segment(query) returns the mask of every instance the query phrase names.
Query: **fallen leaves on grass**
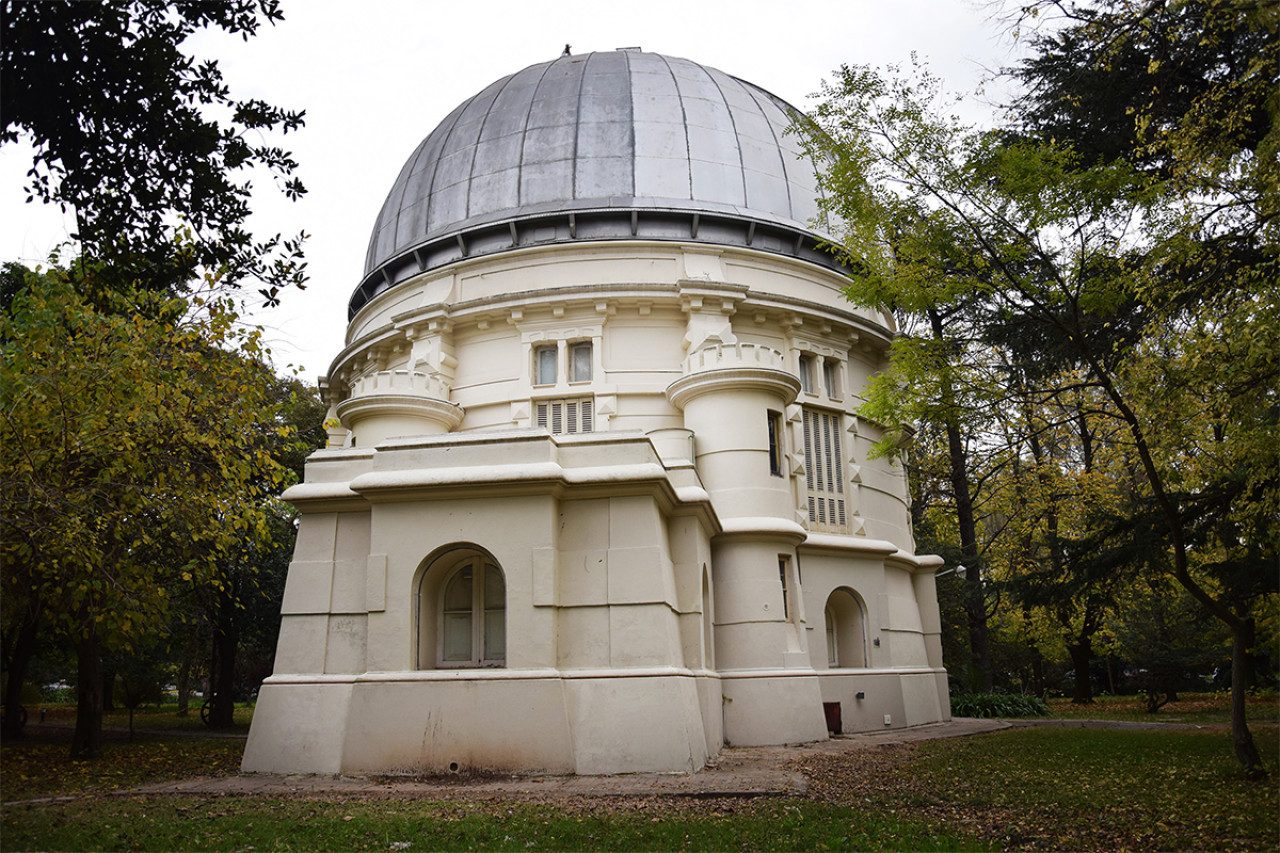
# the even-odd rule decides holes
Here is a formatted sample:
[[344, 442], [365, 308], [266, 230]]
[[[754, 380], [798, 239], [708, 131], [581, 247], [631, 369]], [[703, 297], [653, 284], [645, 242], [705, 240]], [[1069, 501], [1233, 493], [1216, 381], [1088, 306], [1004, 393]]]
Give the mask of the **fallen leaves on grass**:
[[[1230, 762], [1229, 743], [1221, 736], [1199, 732], [1136, 733], [1074, 730], [1029, 730], [919, 745], [895, 744], [867, 750], [809, 755], [792, 765], [807, 777], [810, 799], [856, 807], [975, 837], [1004, 849], [1065, 850], [1273, 849], [1277, 826], [1275, 777], [1262, 785], [1245, 780]], [[1275, 728], [1259, 732], [1261, 748], [1275, 748]]]
[[156, 782], [200, 776], [223, 776], [238, 772], [244, 743], [237, 739], [147, 738], [133, 741], [113, 741], [105, 743], [102, 758], [95, 761], [71, 760], [67, 741], [61, 740], [28, 740], [4, 744], [2, 756], [4, 772], [0, 778], [0, 797], [6, 802], [95, 791], [111, 791]]

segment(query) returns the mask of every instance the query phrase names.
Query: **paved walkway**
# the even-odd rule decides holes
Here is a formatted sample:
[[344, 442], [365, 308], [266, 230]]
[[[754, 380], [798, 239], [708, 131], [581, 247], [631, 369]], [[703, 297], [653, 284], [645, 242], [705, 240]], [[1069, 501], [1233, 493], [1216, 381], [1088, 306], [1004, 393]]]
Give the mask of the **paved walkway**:
[[949, 722], [880, 732], [847, 735], [812, 744], [776, 747], [730, 747], [723, 749], [717, 759], [704, 770], [691, 774], [640, 773], [606, 776], [525, 776], [465, 775], [418, 778], [306, 775], [245, 774], [231, 777], [195, 779], [144, 786], [128, 793], [174, 795], [349, 796], [355, 798], [474, 798], [478, 796], [687, 796], [717, 798], [801, 795], [807, 790], [803, 775], [786, 769], [793, 760], [808, 755], [868, 748], [884, 744], [966, 736], [1008, 728], [1010, 723], [999, 720], [957, 719]]

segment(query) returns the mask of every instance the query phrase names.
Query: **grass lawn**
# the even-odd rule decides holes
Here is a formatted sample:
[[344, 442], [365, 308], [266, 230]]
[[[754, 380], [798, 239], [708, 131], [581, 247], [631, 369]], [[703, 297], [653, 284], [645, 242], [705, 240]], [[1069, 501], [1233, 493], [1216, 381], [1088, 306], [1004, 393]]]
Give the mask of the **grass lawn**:
[[3, 800], [65, 794], [66, 801], [4, 805], [0, 841], [2, 850], [385, 850], [755, 850], [1275, 850], [1280, 839], [1279, 735], [1273, 718], [1252, 728], [1272, 776], [1263, 782], [1245, 781], [1233, 760], [1227, 729], [1130, 730], [1026, 728], [973, 737], [828, 754], [813, 752], [797, 760], [810, 781], [807, 798], [731, 800], [680, 798], [584, 798], [519, 802], [490, 798], [468, 801], [302, 799], [294, 797], [148, 797], [108, 792], [148, 781], [235, 772], [243, 742], [170, 736], [110, 741], [104, 761], [79, 767], [65, 758], [67, 744], [27, 741], [3, 746]]
[[[200, 701], [196, 699], [185, 716], [177, 716], [177, 704], [147, 705], [135, 710], [133, 716], [134, 729], [167, 729], [200, 732], [208, 731], [200, 718]], [[28, 706], [29, 722], [39, 723], [41, 709], [45, 711], [44, 722], [55, 725], [75, 725], [76, 707], [73, 703]], [[246, 734], [253, 715], [253, 706], [237, 702], [234, 713], [235, 729]], [[104, 714], [104, 728], [128, 729], [129, 725], [129, 711], [121, 709]]]
[[[1187, 693], [1183, 692], [1178, 701], [1164, 705], [1155, 713], [1147, 713], [1144, 699], [1139, 696], [1098, 695], [1092, 704], [1074, 705], [1069, 698], [1048, 699], [1052, 717], [1071, 719], [1101, 719], [1143, 722], [1174, 722], [1206, 725], [1230, 723], [1230, 694], [1226, 692], [1208, 693]], [[1272, 693], [1247, 697], [1246, 714], [1250, 723], [1276, 723], [1280, 718], [1280, 696]]]
[[883, 774], [867, 774], [836, 793], [821, 786], [810, 795], [861, 800], [868, 809], [887, 811], [955, 831], [962, 829], [1000, 849], [1039, 850], [1274, 850], [1280, 837], [1280, 786], [1277, 779], [1278, 728], [1272, 725], [1254, 727], [1254, 734], [1271, 776], [1260, 783], [1245, 779], [1233, 757], [1229, 732], [1224, 728], [1200, 730], [1118, 730], [1045, 727], [1016, 729], [977, 737], [924, 742], [915, 747], [893, 747], [877, 757], [889, 765]]

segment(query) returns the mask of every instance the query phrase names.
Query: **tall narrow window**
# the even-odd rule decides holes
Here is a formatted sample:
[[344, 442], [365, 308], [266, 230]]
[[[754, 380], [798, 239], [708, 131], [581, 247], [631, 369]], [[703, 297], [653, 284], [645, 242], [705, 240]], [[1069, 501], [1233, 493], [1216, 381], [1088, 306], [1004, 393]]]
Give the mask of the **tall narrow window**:
[[782, 591], [783, 613], [785, 619], [790, 619], [789, 584], [788, 585], [789, 562], [786, 558], [780, 557], [778, 561], [779, 573]]
[[534, 357], [535, 385], [555, 385], [557, 380], [557, 371], [558, 355], [556, 346], [540, 346], [534, 349]]
[[806, 354], [801, 354], [798, 359], [798, 370], [802, 393], [813, 393], [813, 356]]
[[573, 343], [569, 347], [569, 382], [584, 382], [592, 380], [592, 345], [590, 341]]
[[441, 600], [441, 611], [439, 657], [441, 666], [502, 666], [505, 661], [505, 584], [501, 570], [497, 566], [478, 557], [471, 557], [455, 570], [445, 582]]
[[781, 416], [779, 412], [767, 411], [767, 422], [769, 449], [769, 459], [770, 473], [775, 476], [783, 476], [781, 437]]
[[818, 411], [806, 408], [803, 412], [803, 430], [805, 461], [805, 478], [808, 519], [812, 528], [834, 532], [844, 532], [847, 526], [845, 499], [840, 418], [838, 414]]
[[838, 395], [836, 362], [830, 359], [825, 359], [823, 363], [822, 369], [825, 391], [828, 398], [837, 399]]

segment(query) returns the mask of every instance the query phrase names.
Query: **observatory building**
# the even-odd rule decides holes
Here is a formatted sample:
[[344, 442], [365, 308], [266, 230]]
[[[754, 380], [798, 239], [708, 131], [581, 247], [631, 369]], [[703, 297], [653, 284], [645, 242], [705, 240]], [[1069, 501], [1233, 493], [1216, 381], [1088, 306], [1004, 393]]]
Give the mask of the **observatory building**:
[[350, 299], [347, 341], [320, 385], [330, 405], [328, 446], [308, 458], [305, 481], [284, 494], [302, 516], [289, 572], [274, 674], [263, 683], [243, 762], [245, 771], [341, 773], [483, 769], [589, 774], [698, 770], [724, 746], [809, 742], [844, 732], [911, 726], [950, 718], [933, 573], [942, 561], [915, 555], [902, 468], [869, 455], [883, 428], [855, 414], [865, 384], [883, 365], [895, 329], [891, 316], [851, 307], [841, 295], [847, 273], [824, 247], [814, 169], [787, 131], [794, 109], [763, 89], [695, 62], [636, 50], [564, 56], [502, 78], [454, 109], [408, 158], [374, 225], [363, 276]]

